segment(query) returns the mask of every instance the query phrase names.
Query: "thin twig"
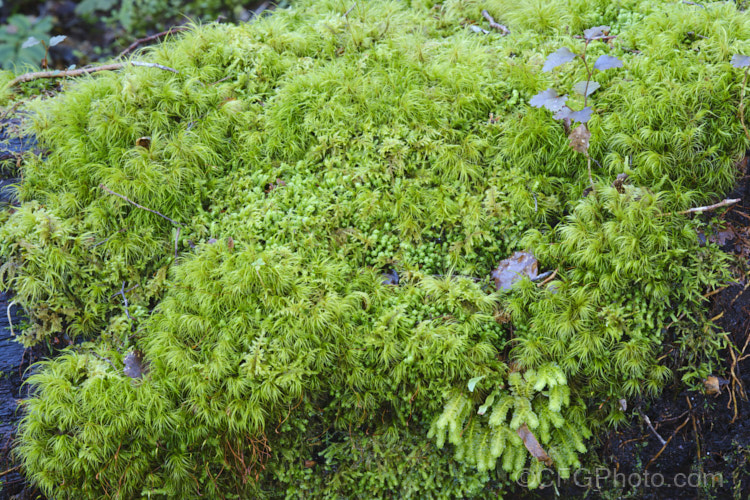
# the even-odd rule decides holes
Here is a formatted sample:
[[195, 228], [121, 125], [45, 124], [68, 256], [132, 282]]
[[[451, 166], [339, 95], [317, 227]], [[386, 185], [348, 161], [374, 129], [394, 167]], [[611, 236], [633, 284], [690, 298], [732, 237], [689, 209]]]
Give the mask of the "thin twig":
[[664, 444], [657, 454], [650, 460], [644, 469], [645, 470], [660, 456], [674, 437], [687, 423], [691, 421], [691, 417], [688, 417], [674, 432], [670, 437]]
[[113, 191], [105, 186], [104, 184], [100, 184], [100, 188], [105, 191], [122, 199], [136, 207], [145, 210], [161, 217], [180, 227], [184, 225], [164, 215], [157, 211], [150, 209], [139, 204], [131, 200], [123, 195]]
[[546, 277], [541, 283], [537, 284], [538, 287], [542, 287], [543, 286], [554, 279], [558, 271], [558, 269], [555, 269], [554, 272], [552, 272], [550, 276]]
[[712, 205], [693, 208], [686, 210], [678, 212], [671, 212], [664, 214], [658, 214], [659, 216], [682, 215], [694, 213], [700, 213], [735, 204], [743, 200], [740, 199], [726, 199], [722, 201]]
[[494, 18], [491, 16], [487, 10], [482, 10], [481, 14], [488, 22], [491, 28], [501, 31], [504, 36], [510, 34], [510, 30], [505, 26], [496, 22]]
[[348, 16], [352, 11], [353, 9], [357, 7], [357, 3], [356, 2], [344, 13], [344, 17], [347, 18], [348, 18]]
[[123, 280], [121, 291], [114, 295], [120, 295], [123, 297], [124, 305], [125, 312], [128, 319], [131, 323], [131, 329], [132, 327], [132, 317], [130, 316], [129, 309], [128, 310], [129, 304], [126, 296], [125, 287], [125, 283]]
[[160, 64], [135, 61], [131, 61], [124, 63], [116, 63], [93, 67], [62, 71], [47, 71], [26, 73], [15, 78], [8, 85], [9, 89], [21, 83], [32, 81], [37, 79], [75, 77], [85, 75], [96, 72], [105, 71], [113, 71], [121, 69], [129, 64], [134, 66], [156, 68], [179, 74], [177, 70]]
[[692, 425], [695, 437], [697, 452], [697, 460], [696, 460], [702, 474], [701, 453], [701, 449], [696, 421], [694, 416], [692, 413], [693, 407], [689, 397], [686, 394], [685, 398], [689, 407], [690, 414], [690, 418], [692, 422]]
[[21, 466], [21, 464], [18, 465], [10, 469], [0, 472], [0, 477], [2, 477], [9, 473], [14, 471], [20, 468]]
[[641, 414], [642, 418], [649, 428], [658, 439], [662, 445], [666, 445], [667, 441], [664, 440], [655, 429], [652, 425], [652, 424], [648, 416], [642, 413]]
[[190, 28], [183, 26], [177, 26], [153, 35], [143, 38], [139, 39], [135, 41], [118, 55], [118, 59], [122, 58], [126, 55], [134, 50], [142, 44], [149, 43], [170, 34], [179, 32], [189, 30]]
[[11, 309], [13, 305], [17, 305], [15, 301], [11, 301], [8, 305], [6, 311], [8, 319], [9, 328], [10, 330], [11, 336], [15, 336], [15, 334], [13, 328], [13, 323], [11, 315]]
[[182, 227], [178, 227], [177, 232], [175, 239], [174, 247], [175, 251], [175, 259], [177, 259], [178, 255], [178, 241]]
[[[125, 290], [125, 293], [127, 293], [139, 287], [140, 285], [141, 284], [137, 284]], [[120, 292], [118, 292], [110, 296], [110, 300], [111, 299], [122, 293]]]
[[101, 241], [94, 244], [91, 248], [94, 248], [99, 246], [109, 241], [110, 240], [118, 234], [123, 232], [127, 230], [127, 227], [124, 227], [116, 232], [116, 233], [105, 239]]

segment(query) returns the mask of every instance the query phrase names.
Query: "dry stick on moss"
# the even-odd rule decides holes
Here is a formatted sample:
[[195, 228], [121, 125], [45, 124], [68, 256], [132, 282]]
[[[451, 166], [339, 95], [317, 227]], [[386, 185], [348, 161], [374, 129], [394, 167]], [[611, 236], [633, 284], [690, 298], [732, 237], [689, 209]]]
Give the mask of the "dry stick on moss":
[[482, 10], [481, 14], [488, 22], [491, 28], [501, 31], [504, 36], [510, 34], [510, 30], [505, 26], [496, 22], [494, 18], [491, 16], [487, 10]]
[[124, 63], [116, 63], [87, 68], [82, 68], [74, 70], [60, 71], [47, 71], [27, 73], [17, 77], [10, 82], [8, 88], [11, 88], [21, 83], [32, 81], [37, 79], [75, 77], [85, 75], [96, 72], [105, 71], [115, 71], [123, 68], [129, 64], [134, 66], [155, 68], [179, 74], [177, 70], [160, 64], [136, 61], [131, 61]]
[[164, 215], [157, 211], [150, 209], [139, 204], [120, 194], [113, 191], [108, 188], [103, 184], [100, 184], [100, 188], [105, 191], [120, 198], [133, 205], [137, 207], [152, 213], [161, 217], [169, 221], [175, 225], [179, 227], [175, 239], [175, 258], [179, 257], [178, 256], [178, 241], [183, 224], [180, 223]]
[[178, 27], [173, 27], [168, 30], [143, 38], [139, 39], [135, 41], [118, 55], [118, 59], [122, 58], [126, 55], [134, 50], [138, 47], [143, 44], [152, 42], [170, 34], [179, 32], [189, 30], [190, 28], [183, 26], [176, 26]]
[[693, 208], [686, 210], [678, 212], [671, 212], [664, 214], [658, 214], [658, 216], [664, 217], [674, 215], [684, 215], [694, 213], [700, 213], [735, 204], [743, 200], [740, 199], [726, 199], [722, 201], [712, 205]]

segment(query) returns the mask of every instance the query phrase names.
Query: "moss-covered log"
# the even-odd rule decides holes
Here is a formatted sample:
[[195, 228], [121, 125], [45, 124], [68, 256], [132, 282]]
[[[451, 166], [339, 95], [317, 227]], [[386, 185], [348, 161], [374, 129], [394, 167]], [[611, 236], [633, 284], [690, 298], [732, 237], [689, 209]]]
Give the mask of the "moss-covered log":
[[[527, 469], [534, 487], [546, 463], [565, 477], [579, 465], [592, 431], [624, 420], [621, 399], [657, 393], [679, 368], [688, 383], [706, 375], [722, 342], [703, 310], [703, 294], [727, 280], [727, 259], [715, 244], [700, 241], [711, 225], [680, 211], [719, 200], [741, 174], [736, 166], [749, 144], [737, 115], [742, 75], [729, 64], [732, 54], [747, 52], [750, 18], [727, 2], [700, 8], [682, 3], [637, 1], [383, 1], [348, 4], [332, 0], [309, 2], [241, 26], [205, 25], [132, 57], [176, 69], [178, 74], [136, 65], [70, 82], [62, 95], [34, 105], [34, 130], [46, 154], [26, 159], [17, 210], [0, 212], [0, 284], [13, 290], [32, 320], [22, 335], [28, 345], [58, 334], [87, 339], [34, 374], [17, 450], [30, 480], [57, 498], [442, 497], [499, 496]], [[588, 45], [589, 56], [616, 55], [624, 68], [594, 74], [600, 88], [591, 96], [590, 149], [595, 190], [590, 192], [586, 157], [570, 148], [564, 124], [528, 101], [547, 87], [568, 94], [587, 74], [583, 64], [542, 72], [546, 56], [564, 46], [579, 53], [584, 29], [604, 24], [615, 37]], [[520, 280], [511, 290], [495, 291], [490, 278], [491, 269], [515, 250], [530, 250], [553, 276], [545, 281]], [[511, 32], [471, 30], [471, 23], [487, 28], [483, 8]], [[621, 172], [629, 175], [628, 184], [609, 187]], [[584, 103], [581, 96], [567, 100], [577, 110]], [[664, 357], [665, 345], [682, 356]]]

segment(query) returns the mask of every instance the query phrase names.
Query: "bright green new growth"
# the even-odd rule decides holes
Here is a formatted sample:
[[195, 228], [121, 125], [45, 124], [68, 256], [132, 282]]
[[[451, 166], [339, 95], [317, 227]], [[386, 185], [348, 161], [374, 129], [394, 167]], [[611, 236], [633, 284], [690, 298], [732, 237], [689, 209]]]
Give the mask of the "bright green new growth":
[[[32, 378], [18, 449], [30, 480], [59, 498], [197, 497], [490, 496], [496, 498], [526, 465], [538, 483], [542, 463], [529, 454], [517, 430], [528, 427], [563, 476], [579, 465], [589, 431], [624, 418], [618, 399], [657, 392], [679, 367], [657, 361], [666, 345], [675, 346], [696, 370], [721, 346], [701, 308], [705, 291], [727, 280], [726, 258], [712, 243], [702, 247], [696, 231], [704, 224], [672, 213], [714, 200], [740, 176], [735, 164], [748, 145], [736, 116], [740, 87], [728, 59], [746, 50], [750, 19], [726, 3], [701, 8], [658, 2], [443, 2], [358, 2], [355, 8], [334, 0], [308, 3], [243, 26], [205, 26], [136, 57], [178, 69], [179, 73], [135, 66], [74, 82], [60, 97], [36, 104], [34, 130], [46, 152], [23, 165], [22, 207], [0, 213], [0, 281], [31, 316], [21, 340], [30, 345], [64, 332], [92, 340], [43, 365]], [[624, 69], [600, 73], [591, 130], [596, 196], [580, 198], [589, 183], [585, 158], [570, 149], [560, 122], [525, 103], [544, 88], [568, 88], [586, 76], [579, 64], [542, 74], [545, 56], [563, 46], [579, 49], [573, 34], [606, 23], [620, 36], [606, 52], [623, 60]], [[488, 275], [501, 259], [519, 249], [532, 250], [544, 270], [557, 270], [554, 280], [543, 284], [524, 279], [508, 292], [493, 292]], [[511, 28], [511, 36], [476, 34], [461, 25], [467, 19], [480, 20], [483, 7]], [[123, 371], [125, 355], [140, 349], [150, 368], [144, 378], [130, 379]], [[622, 192], [608, 186], [621, 171], [632, 179]], [[109, 193], [102, 186], [175, 221], [179, 226]], [[384, 274], [396, 270], [400, 285], [383, 284]], [[684, 39], [688, 30], [706, 38]], [[468, 380], [482, 378], [469, 392]]]

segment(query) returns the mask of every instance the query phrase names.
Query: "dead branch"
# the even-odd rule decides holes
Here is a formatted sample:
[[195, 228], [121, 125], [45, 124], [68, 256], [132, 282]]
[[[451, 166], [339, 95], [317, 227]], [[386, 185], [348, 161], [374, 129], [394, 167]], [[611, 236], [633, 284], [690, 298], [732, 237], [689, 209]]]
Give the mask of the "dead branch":
[[735, 204], [740, 202], [742, 199], [726, 199], [710, 206], [697, 207], [682, 211], [678, 212], [671, 212], [664, 214], [659, 214], [659, 216], [684, 215], [694, 213], [700, 213]]
[[482, 15], [488, 22], [491, 28], [495, 29], [499, 31], [504, 35], [510, 34], [510, 30], [505, 26], [496, 22], [494, 18], [491, 16], [487, 10], [482, 10]]
[[139, 39], [135, 41], [118, 55], [118, 59], [122, 58], [126, 55], [134, 50], [143, 44], [150, 43], [170, 34], [179, 32], [189, 30], [190, 28], [183, 26], [177, 26], [153, 35]]
[[113, 191], [108, 188], [103, 184], [100, 184], [100, 188], [105, 191], [122, 199], [136, 207], [147, 211], [159, 216], [172, 223], [179, 227], [183, 227], [184, 225], [164, 215], [157, 211], [150, 209], [139, 204], [120, 194]]
[[102, 71], [114, 71], [122, 69], [129, 64], [134, 66], [155, 68], [179, 74], [177, 70], [160, 64], [136, 61], [130, 61], [125, 63], [116, 63], [93, 67], [83, 68], [72, 70], [60, 71], [58, 70], [26, 73], [15, 78], [9, 83], [8, 88], [11, 88], [19, 84], [39, 79], [76, 77]]

